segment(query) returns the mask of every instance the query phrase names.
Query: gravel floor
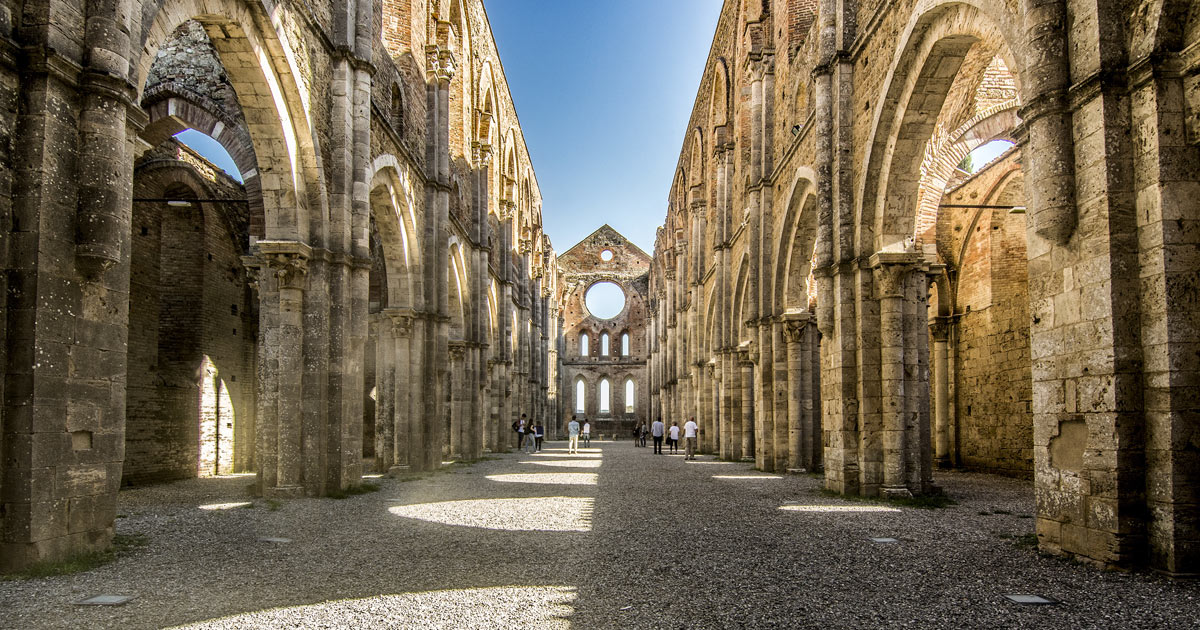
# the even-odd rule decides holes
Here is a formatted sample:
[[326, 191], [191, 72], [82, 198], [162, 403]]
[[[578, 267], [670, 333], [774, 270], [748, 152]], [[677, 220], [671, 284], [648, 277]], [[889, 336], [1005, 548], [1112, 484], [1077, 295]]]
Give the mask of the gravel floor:
[[[1200, 620], [1200, 583], [1170, 580], [1147, 573], [1107, 572], [1041, 555], [1016, 543], [1033, 529], [1030, 483], [964, 472], [941, 474], [937, 480], [959, 504], [942, 510], [883, 510], [876, 504], [852, 503], [822, 495], [817, 478], [758, 474], [747, 464], [657, 455], [627, 442], [594, 444], [578, 456], [567, 456], [562, 442], [548, 442], [540, 455], [514, 453], [413, 481], [380, 479], [381, 491], [344, 500], [310, 499], [242, 507], [250, 477], [197, 480], [122, 492], [118, 533], [144, 535], [147, 544], [113, 563], [81, 575], [0, 583], [0, 628], [18, 628], [442, 628], [1191, 628]], [[101, 593], [136, 596], [120, 607], [76, 606], [72, 602]], [[1003, 594], [1038, 594], [1062, 601], [1054, 606], [1021, 606], [1004, 599]], [[893, 543], [872, 543], [873, 536], [898, 539]]]

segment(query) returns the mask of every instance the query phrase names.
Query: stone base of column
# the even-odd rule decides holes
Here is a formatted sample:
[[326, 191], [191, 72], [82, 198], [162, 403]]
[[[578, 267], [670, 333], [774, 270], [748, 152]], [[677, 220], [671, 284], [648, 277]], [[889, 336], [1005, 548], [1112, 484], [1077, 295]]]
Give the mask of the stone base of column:
[[394, 465], [389, 468], [386, 475], [393, 476], [400, 474], [406, 474], [411, 471], [411, 467], [408, 465]]
[[882, 497], [891, 499], [898, 498], [912, 498], [914, 494], [905, 486], [893, 487], [885, 486], [881, 488], [880, 493]]
[[805, 468], [786, 468], [786, 472], [790, 474], [805, 474], [809, 471]]
[[949, 457], [944, 457], [935, 459], [935, 464], [937, 468], [942, 469], [949, 469], [953, 467], [953, 464]]
[[285, 499], [302, 498], [304, 495], [304, 486], [281, 486], [266, 488], [263, 489], [263, 498], [270, 499]]

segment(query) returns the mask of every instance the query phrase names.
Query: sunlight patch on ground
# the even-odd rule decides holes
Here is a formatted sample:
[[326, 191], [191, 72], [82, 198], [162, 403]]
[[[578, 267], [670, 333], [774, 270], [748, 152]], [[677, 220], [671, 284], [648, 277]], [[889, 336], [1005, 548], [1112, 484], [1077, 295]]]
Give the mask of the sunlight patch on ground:
[[542, 461], [526, 460], [518, 462], [521, 464], [531, 464], [554, 467], [583, 468], [599, 468], [603, 463], [597, 459], [586, 460], [588, 459], [572, 459], [570, 460], [546, 460]]
[[389, 512], [397, 516], [450, 525], [509, 531], [582, 532], [591, 531], [594, 498], [568, 497], [530, 497], [463, 500], [398, 506], [389, 508]]
[[597, 485], [597, 473], [513, 473], [507, 474], [487, 475], [486, 479], [499, 482], [518, 483], [529, 483], [559, 485]]
[[[582, 448], [577, 449], [579, 454], [586, 454], [591, 453], [602, 454], [602, 449], [594, 448]], [[544, 448], [542, 452], [556, 452], [567, 453], [569, 449], [565, 448]]]
[[684, 460], [690, 465], [700, 464], [703, 465], [734, 465], [739, 463], [737, 462], [719, 461], [713, 460]]
[[598, 459], [604, 456], [600, 454], [587, 453], [569, 454], [565, 452], [550, 453], [544, 451], [531, 454], [530, 455], [537, 457], [561, 457], [584, 458], [591, 458]]
[[782, 476], [772, 475], [713, 475], [713, 479], [735, 480], [756, 479], [782, 479]]
[[874, 505], [806, 505], [786, 504], [777, 509], [787, 511], [791, 511], [817, 513], [898, 513], [902, 510], [893, 507]]
[[388, 595], [333, 601], [240, 614], [175, 628], [194, 630], [222, 630], [238, 628], [285, 628], [307, 630], [334, 628], [362, 628], [385, 629], [416, 628], [452, 629], [517, 628], [535, 627], [568, 630], [578, 592], [573, 586], [515, 586], [449, 590]]
[[198, 506], [199, 509], [209, 511], [226, 510], [240, 508], [250, 507], [254, 504], [249, 501], [243, 501], [241, 502], [231, 502], [207, 504]]

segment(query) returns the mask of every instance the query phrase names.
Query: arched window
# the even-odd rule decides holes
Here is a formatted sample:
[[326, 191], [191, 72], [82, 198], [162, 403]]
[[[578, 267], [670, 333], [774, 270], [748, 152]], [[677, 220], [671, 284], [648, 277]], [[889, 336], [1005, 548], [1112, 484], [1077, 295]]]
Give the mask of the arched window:
[[633, 379], [627, 379], [625, 382], [625, 409], [626, 413], [630, 413], [634, 412], [636, 399], [635, 396], [635, 385]]
[[606, 378], [600, 381], [599, 392], [599, 413], [604, 414], [610, 413], [610, 401], [611, 395], [609, 382]]
[[403, 135], [404, 130], [403, 125], [404, 119], [403, 102], [401, 90], [397, 84], [393, 84], [391, 88], [391, 114], [393, 127], [398, 135]]
[[610, 339], [608, 333], [602, 333], [600, 340], [600, 352], [601, 356], [609, 356], [609, 351]]
[[578, 380], [576, 384], [576, 397], [575, 407], [577, 413], [585, 413], [586, 393], [586, 386], [583, 380]]
[[589, 348], [589, 337], [586, 332], [580, 334], [579, 342], [580, 356], [589, 356], [590, 353]]
[[623, 333], [621, 336], [621, 356], [630, 356], [630, 337], [628, 333]]

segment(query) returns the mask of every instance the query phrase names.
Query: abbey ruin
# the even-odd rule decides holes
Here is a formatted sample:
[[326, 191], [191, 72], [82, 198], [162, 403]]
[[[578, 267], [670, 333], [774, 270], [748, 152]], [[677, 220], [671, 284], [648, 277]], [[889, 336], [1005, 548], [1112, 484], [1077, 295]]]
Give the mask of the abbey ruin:
[[[1200, 571], [1200, 265], [1200, 177], [1200, 8], [1194, 2], [954, 1], [743, 0], [725, 3], [682, 148], [650, 279], [653, 296], [652, 393], [666, 414], [700, 419], [704, 447], [729, 457], [752, 456], [762, 471], [823, 468], [827, 488], [847, 494], [902, 496], [935, 492], [935, 465], [1031, 477], [1036, 493], [1040, 547], [1119, 567], [1146, 564], [1170, 574]], [[1003, 139], [1014, 146], [976, 171], [960, 169], [973, 149]]]
[[[937, 494], [940, 467], [1027, 478], [1035, 491], [1037, 545], [1105, 567], [1148, 567], [1174, 576], [1200, 573], [1200, 7], [1190, 0], [725, 0], [652, 256], [606, 225], [559, 257], [543, 229], [541, 194], [482, 0], [0, 0], [0, 400], [0, 572], [110, 546], [119, 490], [209, 475], [252, 472], [254, 496], [279, 499], [334, 495], [360, 486], [364, 475], [427, 471], [514, 447], [513, 420], [525, 413], [558, 438], [573, 413], [590, 418], [599, 432], [624, 436], [640, 421], [697, 419], [701, 452], [775, 473], [819, 472], [828, 491], [885, 498]], [[234, 178], [173, 137], [190, 128], [223, 145], [241, 173]], [[605, 282], [617, 284], [625, 303], [611, 318], [591, 313], [586, 294]], [[996, 142], [1007, 143], [994, 159], [971, 159]]]

